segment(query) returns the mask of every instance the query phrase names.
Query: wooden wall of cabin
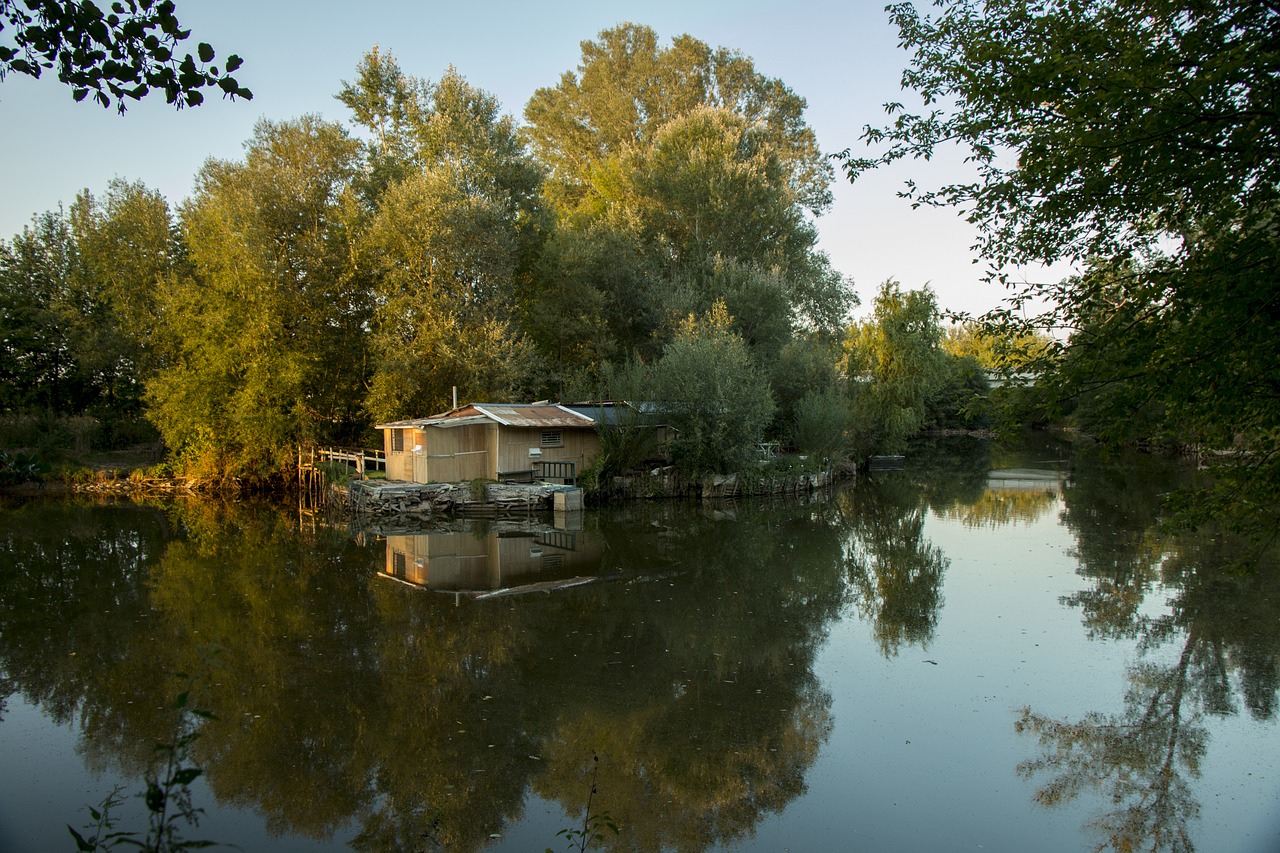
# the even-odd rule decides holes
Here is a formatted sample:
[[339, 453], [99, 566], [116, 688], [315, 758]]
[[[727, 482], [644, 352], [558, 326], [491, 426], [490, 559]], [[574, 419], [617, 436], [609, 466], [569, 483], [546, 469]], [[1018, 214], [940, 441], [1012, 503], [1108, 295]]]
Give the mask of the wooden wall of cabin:
[[395, 430], [388, 428], [382, 430], [384, 443], [384, 451], [386, 458], [386, 472], [388, 480], [413, 481], [413, 459], [412, 448], [422, 441], [420, 431], [410, 428], [404, 428], [400, 430], [403, 438], [402, 450], [393, 450], [394, 439], [393, 434]]
[[479, 478], [495, 478], [491, 472], [491, 434], [496, 428], [496, 424], [472, 424], [458, 427], [429, 427], [424, 431], [425, 467], [418, 481], [443, 483], [468, 481]]
[[[491, 460], [496, 455], [494, 434], [496, 430], [495, 424], [476, 424], [467, 426], [444, 428], [431, 426], [421, 429], [403, 428], [403, 450], [393, 451], [393, 429], [383, 429], [388, 479], [421, 483], [444, 483], [496, 477]], [[422, 452], [414, 454], [413, 447], [422, 447]]]
[[[420, 429], [404, 428], [403, 433], [403, 451], [393, 451], [392, 429], [383, 429], [388, 479], [424, 483], [463, 482], [479, 478], [500, 479], [500, 474], [529, 471], [534, 466], [528, 449], [540, 448], [542, 462], [573, 462], [578, 476], [600, 453], [599, 438], [594, 429], [501, 427], [497, 424], [487, 423], [445, 428], [433, 426]], [[546, 445], [542, 443], [544, 433], [560, 433], [560, 445]], [[424, 447], [421, 455], [411, 452], [416, 445]]]
[[[599, 438], [594, 429], [554, 428], [522, 428], [504, 427], [499, 431], [498, 462], [498, 472], [529, 471], [534, 465], [529, 453], [530, 448], [539, 448], [541, 453], [539, 460], [543, 462], [574, 462], [577, 475], [601, 452]], [[561, 438], [560, 446], [542, 444], [544, 433], [559, 433]]]

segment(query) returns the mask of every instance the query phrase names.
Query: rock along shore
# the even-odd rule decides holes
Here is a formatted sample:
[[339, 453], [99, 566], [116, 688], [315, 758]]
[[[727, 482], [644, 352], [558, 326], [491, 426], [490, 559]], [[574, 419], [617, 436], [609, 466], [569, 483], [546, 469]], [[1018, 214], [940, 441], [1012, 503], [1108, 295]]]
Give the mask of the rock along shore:
[[505, 515], [539, 512], [554, 509], [556, 494], [577, 495], [577, 509], [581, 509], [581, 490], [572, 486], [545, 484], [487, 483], [481, 492], [468, 483], [440, 484], [420, 484], [392, 481], [365, 481], [355, 481], [344, 487], [334, 487], [340, 496], [345, 491], [345, 506], [352, 513], [363, 515], [395, 516], [400, 515]]

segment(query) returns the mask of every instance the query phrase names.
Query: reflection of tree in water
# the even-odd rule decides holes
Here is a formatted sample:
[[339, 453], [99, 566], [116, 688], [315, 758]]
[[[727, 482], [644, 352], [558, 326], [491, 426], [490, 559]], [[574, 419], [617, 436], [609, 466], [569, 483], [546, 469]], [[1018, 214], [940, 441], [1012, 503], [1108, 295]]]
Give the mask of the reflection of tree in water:
[[196, 504], [171, 512], [79, 510], [49, 503], [5, 522], [7, 561], [0, 597], [6, 629], [0, 639], [0, 664], [23, 693], [64, 715], [80, 712], [85, 720], [84, 748], [101, 766], [142, 767], [166, 726], [174, 687], [162, 673], [198, 671], [207, 648], [219, 649], [210, 676], [193, 690], [192, 703], [217, 715], [202, 729], [194, 754], [218, 800], [261, 812], [271, 832], [325, 837], [354, 826], [358, 850], [421, 849], [431, 837], [450, 849], [476, 849], [520, 815], [530, 787], [574, 812], [583, 806], [592, 751], [602, 755], [597, 806], [626, 826], [616, 845], [629, 849], [699, 849], [747, 837], [763, 814], [778, 811], [804, 790], [804, 777], [830, 727], [828, 698], [812, 672], [814, 653], [845, 602], [839, 559], [845, 534], [833, 512], [793, 507], [682, 517], [689, 510], [679, 505], [629, 508], [630, 517], [587, 532], [603, 540], [609, 572], [624, 579], [562, 593], [456, 605], [453, 598], [415, 590], [375, 576], [384, 552], [326, 530], [300, 537], [289, 514], [267, 507], [215, 512]]
[[1070, 606], [1080, 607], [1091, 636], [1119, 638], [1137, 636], [1142, 624], [1137, 609], [1159, 578], [1163, 548], [1156, 535], [1162, 497], [1182, 481], [1183, 469], [1161, 459], [1125, 453], [1117, 457], [1081, 456], [1064, 491], [1063, 522], [1076, 538], [1077, 573], [1090, 580], [1090, 586], [1063, 600]]
[[1035, 799], [1050, 808], [1070, 801], [1087, 788], [1104, 788], [1118, 807], [1093, 822], [1107, 840], [1097, 848], [1130, 851], [1140, 849], [1183, 851], [1192, 850], [1188, 826], [1200, 813], [1184, 774], [1196, 777], [1208, 740], [1198, 710], [1189, 712], [1184, 707], [1191, 648], [1189, 644], [1176, 668], [1141, 666], [1130, 672], [1131, 686], [1122, 715], [1089, 714], [1078, 722], [1060, 722], [1024, 709], [1015, 730], [1036, 736], [1044, 752], [1040, 758], [1018, 764], [1018, 773], [1026, 779], [1047, 773], [1051, 778], [1037, 790]]
[[1054, 505], [1058, 497], [1050, 490], [994, 490], [988, 487], [988, 476], [994, 465], [1006, 468], [1061, 468], [1064, 464], [1064, 446], [1047, 438], [1016, 447], [971, 437], [926, 438], [912, 444], [903, 470], [868, 476], [840, 494], [838, 504], [853, 533], [844, 557], [854, 606], [862, 618], [871, 621], [876, 640], [886, 656], [896, 655], [904, 644], [926, 645], [932, 640], [942, 602], [941, 582], [949, 560], [924, 534], [928, 512], [963, 521], [968, 526], [1000, 526], [1018, 521], [1032, 521]]
[[681, 577], [651, 576], [655, 544], [609, 536], [620, 557], [634, 562], [621, 568], [630, 576], [649, 580], [599, 587], [597, 601], [578, 599], [574, 605], [589, 607], [570, 623], [582, 628], [575, 647], [582, 673], [542, 671], [534, 678], [561, 684], [571, 695], [557, 736], [548, 742], [548, 769], [534, 784], [541, 795], [558, 800], [571, 814], [582, 807], [593, 749], [601, 755], [598, 805], [626, 828], [614, 845], [621, 850], [700, 849], [749, 836], [765, 813], [777, 812], [805, 790], [804, 775], [830, 729], [829, 699], [811, 670], [815, 653], [845, 599], [838, 565], [843, 535], [831, 512], [753, 506], [741, 508], [736, 517], [708, 511], [692, 522], [662, 519], [676, 507], [634, 508], [631, 513], [650, 514], [647, 525], [632, 517], [618, 533], [652, 529], [665, 565], [685, 567]]
[[[0, 650], [0, 668], [10, 678], [10, 688], [41, 707], [56, 722], [64, 724], [78, 718], [88, 744], [101, 744], [131, 770], [141, 773], [154, 758], [153, 743], [164, 739], [152, 733], [171, 731], [170, 708], [175, 691], [165, 700], [152, 702], [153, 691], [141, 683], [158, 680], [151, 662], [157, 650], [151, 638], [155, 621], [147, 605], [146, 577], [172, 534], [163, 512], [131, 506], [30, 502], [0, 513]], [[132, 702], [132, 718], [123, 720], [115, 709]], [[109, 672], [118, 681], [107, 695], [103, 682]], [[101, 764], [91, 745], [86, 758], [92, 767]]]
[[[1271, 554], [1247, 572], [1239, 571], [1239, 557], [1251, 547], [1211, 531], [1164, 533], [1157, 527], [1159, 498], [1176, 472], [1155, 470], [1135, 462], [1123, 467], [1117, 480], [1085, 465], [1067, 492], [1065, 518], [1078, 538], [1079, 573], [1092, 585], [1064, 601], [1081, 608], [1091, 636], [1135, 637], [1144, 660], [1131, 668], [1123, 714], [1092, 713], [1075, 722], [1056, 720], [1025, 708], [1015, 727], [1038, 738], [1043, 754], [1018, 766], [1025, 778], [1048, 776], [1035, 795], [1046, 807], [1064, 804], [1089, 788], [1105, 791], [1116, 807], [1093, 822], [1104, 838], [1098, 849], [1191, 851], [1191, 829], [1201, 810], [1191, 788], [1209, 744], [1205, 717], [1236, 714], [1240, 698], [1256, 719], [1273, 718], [1280, 678], [1280, 567]], [[1141, 604], [1153, 591], [1170, 599], [1167, 612], [1145, 616]], [[1178, 649], [1175, 661], [1164, 663], [1149, 659], [1169, 645]]]
[[1027, 490], [987, 488], [977, 500], [970, 503], [957, 502], [941, 512], [944, 517], [957, 521], [970, 528], [987, 528], [994, 529], [1013, 524], [1028, 524], [1037, 520], [1054, 507], [1057, 500], [1056, 492], [1051, 490]]
[[942, 602], [940, 581], [949, 562], [940, 549], [923, 535], [928, 510], [920, 487], [904, 476], [894, 474], [877, 478], [869, 477], [839, 495], [840, 506], [853, 531], [844, 558], [854, 606], [862, 619], [871, 621], [874, 636], [886, 657], [896, 655], [904, 643], [925, 646], [932, 640]]
[[1056, 488], [1000, 488], [989, 485], [989, 477], [993, 469], [1018, 469], [1059, 470], [1066, 465], [1065, 448], [1058, 442], [1046, 436], [1027, 436], [1017, 445], [1003, 444], [989, 440], [963, 437], [922, 442], [910, 458], [910, 468], [925, 494], [932, 510], [945, 518], [958, 521], [970, 528], [996, 528], [1019, 523], [1026, 524], [1039, 519], [1055, 505], [1057, 498]]

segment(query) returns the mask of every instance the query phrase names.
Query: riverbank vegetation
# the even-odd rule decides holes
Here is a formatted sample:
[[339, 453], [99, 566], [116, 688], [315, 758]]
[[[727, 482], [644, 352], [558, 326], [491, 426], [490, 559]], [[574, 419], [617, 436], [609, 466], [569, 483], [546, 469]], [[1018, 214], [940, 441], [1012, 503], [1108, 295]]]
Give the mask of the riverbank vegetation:
[[[1059, 283], [1023, 286], [1000, 312], [948, 326], [932, 291], [886, 281], [859, 323], [852, 288], [817, 247], [814, 221], [830, 206], [834, 169], [804, 117], [805, 100], [740, 53], [681, 35], [664, 45], [651, 28], [624, 23], [583, 43], [579, 66], [532, 96], [520, 122], [451, 67], [434, 81], [408, 74], [391, 54], [373, 48], [336, 92], [351, 116], [345, 124], [311, 115], [260, 121], [240, 161], [207, 161], [190, 196], [174, 205], [142, 184], [122, 179], [42, 215], [0, 247], [0, 444], [54, 461], [82, 462], [88, 450], [145, 446], [186, 477], [251, 486], [285, 482], [300, 443], [375, 444], [374, 422], [446, 410], [456, 387], [460, 400], [621, 399], [657, 402], [680, 432], [664, 452], [690, 477], [742, 468], [763, 441], [833, 460], [896, 452], [920, 430], [989, 430], [1057, 421], [1108, 442], [1191, 449], [1224, 462], [1219, 497], [1202, 512], [1258, 516], [1274, 505], [1277, 454], [1275, 208], [1274, 109], [1257, 107], [1256, 85], [1274, 65], [1276, 16], [1239, 2], [1194, 15], [1173, 4], [1090, 3], [1080, 16], [950, 1], [931, 19], [905, 4], [891, 12], [914, 56], [903, 82], [927, 101], [954, 105], [917, 116], [894, 104], [895, 123], [865, 132], [878, 154], [840, 157], [849, 176], [951, 143], [966, 146], [981, 170], [977, 182], [909, 190], [921, 204], [960, 206], [978, 227], [993, 281], [1013, 266], [1074, 260], [1082, 272]], [[626, 466], [647, 444], [635, 436], [607, 442], [602, 472]], [[1011, 62], [989, 68], [981, 58], [1016, 43]], [[1224, 153], [1186, 163], [1187, 150]], [[1110, 86], [1131, 76], [1151, 86]]]

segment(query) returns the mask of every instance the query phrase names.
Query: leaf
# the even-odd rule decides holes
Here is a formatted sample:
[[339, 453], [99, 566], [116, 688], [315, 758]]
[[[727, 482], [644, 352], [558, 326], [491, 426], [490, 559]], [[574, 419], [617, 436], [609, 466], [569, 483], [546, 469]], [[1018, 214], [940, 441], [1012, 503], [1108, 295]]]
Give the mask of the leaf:
[[174, 773], [172, 779], [173, 783], [182, 786], [188, 785], [197, 778], [202, 775], [202, 769], [193, 767], [183, 768]]
[[68, 824], [67, 828], [70, 834], [75, 838], [78, 851], [93, 851], [96, 845], [89, 842], [76, 830]]
[[201, 42], [198, 46], [198, 53], [202, 62], [207, 64], [213, 60], [215, 56], [215, 52], [212, 46], [207, 43]]

